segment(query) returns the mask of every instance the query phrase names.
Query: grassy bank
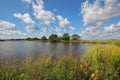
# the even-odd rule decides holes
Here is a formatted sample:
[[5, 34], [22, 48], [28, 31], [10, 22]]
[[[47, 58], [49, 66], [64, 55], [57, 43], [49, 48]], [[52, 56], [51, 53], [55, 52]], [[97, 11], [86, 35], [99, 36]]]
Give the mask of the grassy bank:
[[9, 62], [9, 60], [3, 60], [5, 61], [0, 64], [0, 79], [3, 80], [119, 80], [120, 78], [120, 48], [114, 45], [99, 45], [92, 47], [90, 50], [86, 51], [86, 53], [85, 54], [81, 56], [76, 54], [68, 54], [62, 57], [54, 58], [50, 55], [47, 55], [39, 56], [38, 59], [37, 59], [33, 61], [29, 58], [26, 58], [28, 59], [22, 61], [17, 59], [12, 62]]
[[114, 44], [118, 46], [120, 46], [120, 40], [109, 40], [108, 43], [110, 44]]

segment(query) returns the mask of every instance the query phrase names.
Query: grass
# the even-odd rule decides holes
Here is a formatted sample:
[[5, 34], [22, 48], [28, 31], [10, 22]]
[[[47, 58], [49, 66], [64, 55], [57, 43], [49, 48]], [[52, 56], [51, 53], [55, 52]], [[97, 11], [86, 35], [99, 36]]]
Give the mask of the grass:
[[66, 41], [62, 40], [59, 42], [66, 42], [79, 43], [86, 43], [99, 44], [110, 44], [120, 46], [120, 39], [115, 39], [111, 40], [72, 40]]
[[108, 43], [110, 44], [114, 44], [118, 46], [120, 46], [120, 40], [118, 39], [119, 40], [115, 39], [117, 40], [109, 40]]
[[50, 55], [43, 55], [39, 56], [36, 60], [32, 60], [31, 58], [27, 58], [26, 60], [17, 60], [17, 59], [13, 61], [5, 60], [0, 64], [0, 80], [120, 80], [120, 47], [118, 47], [114, 45], [97, 45], [86, 51], [86, 53], [82, 55], [76, 54], [68, 54], [62, 57], [54, 58], [54, 56]]

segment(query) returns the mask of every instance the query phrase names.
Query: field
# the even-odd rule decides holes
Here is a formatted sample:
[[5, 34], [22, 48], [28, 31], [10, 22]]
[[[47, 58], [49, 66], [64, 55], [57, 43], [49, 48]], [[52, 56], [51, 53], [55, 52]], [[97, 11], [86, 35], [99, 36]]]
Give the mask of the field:
[[51, 55], [43, 55], [39, 56], [36, 60], [32, 60], [29, 56], [26, 60], [17, 60], [17, 59], [11, 62], [12, 61], [7, 60], [7, 59], [0, 63], [0, 80], [120, 80], [120, 47], [110, 44], [112, 45], [107, 44], [103, 45], [99, 44], [95, 46], [94, 46], [86, 51], [86, 53], [82, 55], [71, 53], [68, 54], [64, 56], [58, 57], [57, 58]]

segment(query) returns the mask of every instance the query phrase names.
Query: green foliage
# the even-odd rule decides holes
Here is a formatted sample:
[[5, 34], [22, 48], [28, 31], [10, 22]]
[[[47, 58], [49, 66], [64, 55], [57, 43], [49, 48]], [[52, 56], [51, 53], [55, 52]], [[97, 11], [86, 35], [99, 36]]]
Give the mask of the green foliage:
[[59, 39], [57, 35], [55, 34], [53, 34], [49, 36], [49, 39], [54, 42], [60, 41], [59, 40]]
[[42, 40], [47, 40], [46, 36], [42, 36], [41, 39]]
[[79, 40], [79, 38], [82, 38], [77, 34], [73, 34], [72, 36], [72, 40]]
[[62, 39], [63, 40], [70, 40], [70, 37], [68, 33], [64, 33]]
[[0, 41], [5, 41], [1, 39], [0, 39]]
[[29, 37], [24, 40], [39, 40], [41, 39], [34, 37], [36, 38], [31, 38]]

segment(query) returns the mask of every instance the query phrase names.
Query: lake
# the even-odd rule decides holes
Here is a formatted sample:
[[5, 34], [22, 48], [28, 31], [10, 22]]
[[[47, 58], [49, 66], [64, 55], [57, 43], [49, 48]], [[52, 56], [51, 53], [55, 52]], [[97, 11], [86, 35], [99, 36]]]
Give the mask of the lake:
[[93, 44], [81, 43], [64, 43], [48, 42], [43, 42], [27, 41], [2, 41], [4, 42], [0, 42], [0, 60], [2, 60], [8, 58], [6, 59], [11, 59], [11, 60], [16, 58], [23, 59], [28, 58], [26, 57], [36, 58], [40, 55], [47, 54], [51, 54], [55, 56], [61, 56], [66, 54], [69, 53], [83, 54], [86, 50], [86, 49], [90, 48]]

